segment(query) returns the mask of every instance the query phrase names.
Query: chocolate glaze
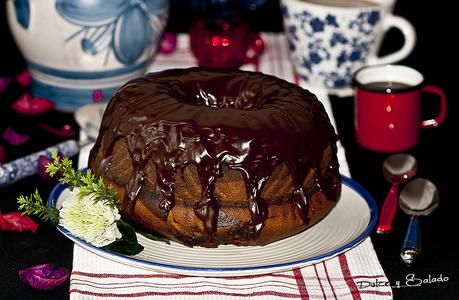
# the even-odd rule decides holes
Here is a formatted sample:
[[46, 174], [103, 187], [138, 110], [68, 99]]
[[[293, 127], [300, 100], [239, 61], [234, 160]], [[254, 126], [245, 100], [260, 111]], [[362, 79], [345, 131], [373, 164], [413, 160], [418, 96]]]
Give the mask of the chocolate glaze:
[[[127, 83], [115, 93], [107, 107], [96, 144], [91, 150], [90, 157], [96, 156], [103, 144], [103, 157], [93, 168], [96, 174], [101, 176], [108, 171], [116, 142], [122, 138], [126, 144], [133, 164], [133, 174], [126, 186], [123, 204], [123, 214], [132, 215], [138, 195], [145, 182], [147, 162], [152, 161], [156, 168], [156, 183], [160, 209], [165, 218], [174, 205], [174, 177], [179, 169], [183, 171], [190, 163], [196, 166], [202, 189], [201, 199], [196, 199], [194, 210], [197, 217], [202, 220], [206, 232], [211, 237], [216, 233], [219, 210], [219, 201], [215, 194], [215, 182], [222, 174], [222, 165], [241, 171], [245, 180], [248, 206], [255, 235], [259, 233], [268, 215], [267, 205], [261, 196], [261, 191], [275, 168], [282, 163], [288, 167], [293, 180], [294, 189], [292, 197], [305, 223], [308, 223], [309, 197], [313, 191], [305, 191], [303, 184], [310, 168], [319, 168], [315, 181], [314, 189], [321, 189], [330, 200], [337, 200], [337, 181], [332, 179], [337, 177], [338, 165], [336, 158], [336, 136], [323, 107], [313, 94], [295, 85], [268, 75], [237, 70], [214, 70], [192, 68], [169, 70], [158, 73], [151, 73]], [[328, 170], [319, 170], [324, 150], [330, 144], [333, 148], [334, 160]]]

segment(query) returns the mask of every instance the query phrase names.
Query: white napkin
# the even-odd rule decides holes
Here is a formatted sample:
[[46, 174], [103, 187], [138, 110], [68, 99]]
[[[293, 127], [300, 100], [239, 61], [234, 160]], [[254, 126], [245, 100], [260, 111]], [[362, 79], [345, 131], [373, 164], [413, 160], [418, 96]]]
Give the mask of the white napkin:
[[[300, 299], [393, 299], [390, 285], [379, 262], [369, 236], [361, 243], [345, 253], [313, 265], [284, 272], [253, 276], [216, 278], [184, 276], [141, 269], [119, 263], [102, 257], [75, 245], [70, 287], [70, 298], [74, 300], [93, 299], [243, 299], [283, 299], [287, 298]], [[266, 46], [265, 51], [261, 57], [258, 65], [245, 65], [241, 69], [256, 70], [282, 78], [307, 88], [304, 83], [296, 78], [289, 58], [286, 40], [284, 34], [263, 34]], [[188, 46], [188, 36], [183, 34], [178, 37], [178, 49], [170, 55], [158, 54], [150, 70], [155, 71], [170, 68], [182, 68], [196, 65]], [[335, 124], [330, 102], [325, 91], [313, 90], [323, 104], [333, 124]], [[350, 176], [343, 146], [338, 143], [338, 158], [340, 165], [340, 171], [343, 175]], [[79, 159], [79, 166], [86, 166], [90, 145], [82, 148]], [[81, 132], [81, 139], [85, 138], [84, 132]]]

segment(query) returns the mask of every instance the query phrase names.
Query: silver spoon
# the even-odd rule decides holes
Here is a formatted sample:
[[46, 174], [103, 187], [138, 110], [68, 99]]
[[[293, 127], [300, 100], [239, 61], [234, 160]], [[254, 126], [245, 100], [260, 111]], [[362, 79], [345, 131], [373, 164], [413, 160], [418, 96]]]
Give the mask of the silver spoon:
[[426, 216], [433, 212], [437, 207], [439, 203], [439, 196], [436, 186], [430, 181], [423, 178], [417, 178], [408, 183], [401, 191], [399, 203], [400, 207], [406, 214], [411, 215], [410, 221], [400, 254], [401, 259], [407, 266], [411, 266], [419, 257], [421, 248], [420, 237], [420, 216]]
[[384, 234], [389, 233], [391, 229], [391, 225], [397, 209], [398, 203], [398, 185], [407, 181], [415, 175], [417, 171], [417, 161], [412, 155], [399, 153], [390, 156], [383, 162], [383, 171], [384, 175], [388, 181], [392, 182], [392, 185], [385, 199], [380, 213], [379, 222], [377, 228], [377, 233]]

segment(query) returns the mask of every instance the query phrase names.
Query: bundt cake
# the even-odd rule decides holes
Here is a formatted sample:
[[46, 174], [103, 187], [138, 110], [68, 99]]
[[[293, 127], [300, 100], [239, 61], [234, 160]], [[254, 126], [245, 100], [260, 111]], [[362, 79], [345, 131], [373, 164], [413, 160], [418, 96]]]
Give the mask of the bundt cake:
[[260, 73], [237, 70], [190, 68], [167, 70], [132, 80], [115, 92], [105, 111], [98, 137], [90, 153], [89, 168], [107, 184], [112, 185], [122, 206], [122, 218], [145, 230], [191, 246], [215, 247], [221, 244], [250, 245], [263, 245], [298, 233], [320, 220], [335, 206], [341, 191], [341, 183], [336, 154], [337, 136], [322, 105], [312, 93], [284, 80]]

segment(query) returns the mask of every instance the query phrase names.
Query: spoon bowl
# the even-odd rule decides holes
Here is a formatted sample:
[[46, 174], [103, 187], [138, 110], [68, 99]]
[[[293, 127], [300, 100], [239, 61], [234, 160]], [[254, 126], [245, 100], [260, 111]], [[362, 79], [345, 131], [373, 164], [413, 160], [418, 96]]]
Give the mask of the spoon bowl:
[[399, 153], [390, 156], [383, 162], [383, 173], [386, 179], [393, 183], [384, 201], [381, 211], [379, 221], [377, 228], [377, 233], [385, 234], [390, 233], [392, 221], [396, 213], [398, 200], [398, 185], [411, 179], [417, 173], [417, 162], [415, 158], [408, 154]]
[[393, 183], [402, 183], [407, 181], [415, 175], [417, 171], [417, 162], [415, 158], [408, 154], [404, 154], [400, 153], [389, 156], [384, 162], [383, 165], [383, 174], [387, 180]]
[[399, 202], [400, 207], [406, 214], [411, 216], [410, 221], [400, 254], [401, 261], [410, 267], [420, 256], [421, 252], [420, 243], [420, 216], [426, 216], [432, 213], [439, 206], [439, 196], [436, 186], [430, 181], [423, 178], [417, 178], [406, 185], [401, 192]]
[[422, 216], [426, 216], [433, 212], [437, 208], [439, 204], [439, 196], [438, 191], [434, 184], [430, 181], [426, 179], [421, 178], [417, 178], [408, 184], [404, 187], [400, 194], [400, 198], [399, 203], [400, 207], [406, 214], [411, 215]]

